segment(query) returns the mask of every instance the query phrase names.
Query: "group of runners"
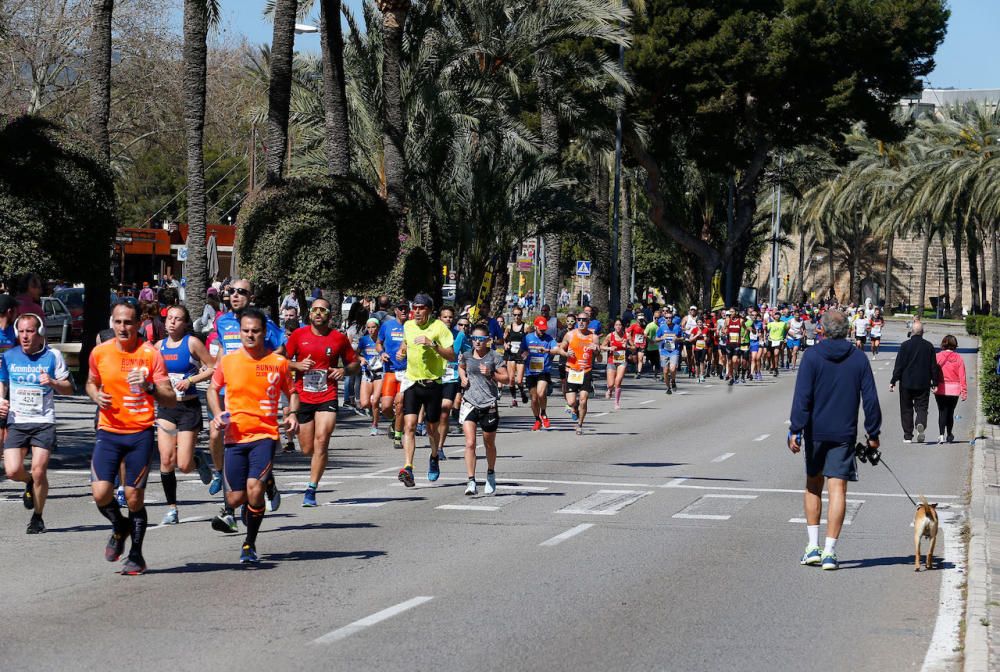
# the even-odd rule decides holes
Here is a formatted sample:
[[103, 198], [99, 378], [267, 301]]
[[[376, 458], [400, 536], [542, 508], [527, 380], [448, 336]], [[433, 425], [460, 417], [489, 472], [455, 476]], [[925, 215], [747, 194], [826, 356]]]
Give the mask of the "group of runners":
[[[331, 304], [323, 297], [311, 301], [306, 325], [286, 334], [254, 305], [251, 283], [241, 279], [232, 285], [231, 312], [220, 315], [206, 344], [191, 334], [191, 318], [184, 305], [167, 308], [165, 337], [157, 343], [145, 342], [140, 333], [141, 316], [133, 303], [114, 304], [109, 328], [90, 356], [86, 392], [98, 408], [91, 471], [93, 501], [112, 527], [103, 555], [117, 562], [132, 541], [121, 571], [128, 575], [146, 572], [142, 548], [147, 522], [144, 496], [154, 449], [158, 449], [160, 478], [168, 509], [161, 524], [179, 523], [176, 470], [198, 473], [211, 496], [222, 494], [222, 508], [211, 524], [218, 532], [239, 533], [239, 518], [245, 529], [239, 562], [257, 563], [256, 539], [266, 511], [276, 511], [282, 502], [272, 469], [282, 432], [297, 436], [303, 454], [310, 457], [310, 475], [301, 500], [304, 507], [317, 506], [316, 494], [327, 465], [329, 443], [336, 427], [340, 381], [360, 374], [359, 411], [370, 416], [372, 436], [382, 427], [403, 456], [397, 479], [413, 488], [417, 435], [425, 432], [431, 444], [426, 478], [437, 481], [451, 422], [456, 421], [464, 437], [468, 495], [478, 494], [476, 444], [481, 435], [486, 455], [485, 494], [495, 493], [499, 408], [505, 387], [512, 405], [530, 404], [534, 432], [552, 429], [548, 408], [556, 374], [575, 433], [583, 435], [597, 362], [607, 361], [605, 396], [621, 409], [623, 381], [631, 365], [636, 379], [649, 367], [662, 373], [667, 395], [676, 389], [679, 368], [701, 383], [714, 374], [734, 384], [797, 365], [799, 353], [822, 336], [812, 307], [701, 312], [693, 307], [683, 317], [670, 307], [613, 321], [606, 333], [590, 307], [559, 321], [546, 306], [528, 323], [521, 307], [514, 307], [510, 324], [446, 307], [436, 310], [432, 298], [424, 293], [372, 314], [355, 346], [331, 324]], [[0, 295], [0, 428], [7, 478], [24, 483], [23, 503], [32, 513], [27, 533], [43, 533], [48, 459], [56, 447], [55, 395], [71, 394], [74, 386], [61, 353], [46, 346], [42, 318], [30, 314], [17, 317], [5, 296]], [[881, 328], [881, 314], [861, 311], [854, 324], [860, 347], [870, 335], [875, 353]], [[197, 384], [209, 382], [205, 398], [210, 416], [208, 456], [196, 450], [205, 415]], [[30, 451], [31, 469], [23, 467]]]

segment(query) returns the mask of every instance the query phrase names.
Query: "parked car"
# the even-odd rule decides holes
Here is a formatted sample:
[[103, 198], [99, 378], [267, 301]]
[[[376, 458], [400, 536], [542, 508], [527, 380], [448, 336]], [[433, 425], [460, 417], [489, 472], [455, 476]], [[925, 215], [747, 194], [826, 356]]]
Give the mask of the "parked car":
[[[54, 292], [53, 296], [63, 302], [68, 310], [72, 318], [71, 327], [71, 335], [73, 339], [81, 339], [83, 334], [84, 322], [84, 305], [85, 287], [73, 287]], [[109, 296], [109, 306], [114, 304], [118, 299], [118, 295], [112, 290]], [[130, 297], [127, 297], [132, 302], [136, 301]]]
[[54, 297], [42, 297], [41, 302], [44, 310], [45, 336], [51, 342], [63, 342], [70, 339], [72, 331], [72, 317], [69, 310], [61, 299]]

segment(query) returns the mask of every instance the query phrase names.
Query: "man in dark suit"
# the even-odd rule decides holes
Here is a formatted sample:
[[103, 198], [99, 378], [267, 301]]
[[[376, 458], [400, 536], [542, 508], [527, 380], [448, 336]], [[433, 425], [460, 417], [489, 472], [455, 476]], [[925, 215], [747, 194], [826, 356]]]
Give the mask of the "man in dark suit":
[[901, 420], [904, 436], [904, 443], [913, 443], [915, 430], [917, 443], [924, 442], [930, 392], [936, 388], [937, 378], [937, 369], [934, 347], [923, 338], [923, 325], [919, 320], [915, 320], [912, 325], [910, 338], [901, 345], [896, 358], [890, 385], [890, 392], [894, 391], [896, 384], [899, 383]]

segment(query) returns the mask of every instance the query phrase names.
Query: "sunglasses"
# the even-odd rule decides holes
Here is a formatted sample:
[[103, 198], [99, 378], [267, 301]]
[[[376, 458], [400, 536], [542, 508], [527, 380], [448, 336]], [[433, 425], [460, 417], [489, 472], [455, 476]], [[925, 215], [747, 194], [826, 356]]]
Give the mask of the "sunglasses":
[[488, 340], [488, 336], [472, 336], [471, 339], [474, 342], [484, 342]]
[[458, 325], [456, 326], [463, 327], [469, 327], [471, 323], [467, 322], [460, 322], [456, 324]]
[[311, 313], [316, 313], [327, 314], [330, 312], [330, 308], [318, 307], [311, 307], [310, 310]]
[[235, 288], [231, 290], [233, 294], [235, 294], [248, 297], [251, 296], [251, 292], [247, 289], [243, 288]]

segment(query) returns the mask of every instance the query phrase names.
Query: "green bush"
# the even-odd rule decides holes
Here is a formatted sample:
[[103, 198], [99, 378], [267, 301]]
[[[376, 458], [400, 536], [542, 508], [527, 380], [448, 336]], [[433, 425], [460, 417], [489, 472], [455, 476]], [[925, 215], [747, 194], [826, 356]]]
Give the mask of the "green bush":
[[965, 320], [966, 329], [968, 334], [978, 336], [988, 335], [993, 333], [1000, 334], [1000, 317], [981, 315], [968, 315]]
[[1000, 376], [996, 375], [997, 357], [1000, 352], [1000, 331], [992, 331], [980, 338], [980, 349], [982, 365], [980, 376], [982, 387], [981, 409], [986, 420], [991, 424], [1000, 424]]

